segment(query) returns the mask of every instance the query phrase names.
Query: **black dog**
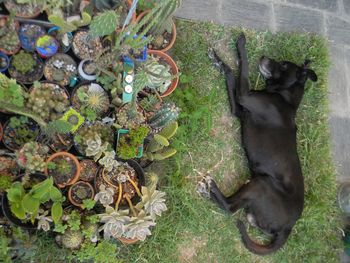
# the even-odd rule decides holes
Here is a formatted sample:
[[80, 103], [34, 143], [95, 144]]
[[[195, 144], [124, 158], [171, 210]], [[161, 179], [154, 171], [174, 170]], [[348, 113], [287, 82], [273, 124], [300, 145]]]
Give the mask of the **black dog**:
[[237, 48], [240, 61], [240, 75], [236, 84], [233, 72], [226, 64], [221, 63], [226, 75], [227, 86], [232, 113], [240, 118], [243, 144], [246, 153], [251, 174], [251, 180], [230, 197], [225, 197], [218, 188], [216, 184], [210, 177], [206, 178], [205, 182], [210, 194], [210, 198], [225, 210], [235, 213], [239, 208], [244, 208], [249, 222], [272, 236], [270, 244], [266, 245], [258, 244], [251, 240], [242, 221], [237, 222], [244, 244], [251, 252], [262, 255], [272, 253], [284, 245], [297, 219], [301, 216], [304, 202], [304, 182], [296, 145], [296, 134], [297, 128], [295, 122], [296, 113], [303, 96], [305, 83], [309, 77], [312, 81], [318, 81], [315, 72], [307, 68], [308, 62], [301, 66], [288, 62], [277, 62], [264, 56], [260, 61], [260, 72], [266, 79], [266, 89], [259, 91], [249, 90], [247, 53], [245, 47], [245, 36], [241, 35], [237, 42]]

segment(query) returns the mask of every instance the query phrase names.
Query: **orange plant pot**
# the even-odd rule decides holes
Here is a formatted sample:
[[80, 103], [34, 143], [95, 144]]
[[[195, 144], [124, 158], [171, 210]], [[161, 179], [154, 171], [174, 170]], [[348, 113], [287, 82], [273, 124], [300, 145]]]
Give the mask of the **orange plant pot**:
[[81, 168], [80, 164], [77, 158], [73, 155], [67, 152], [57, 152], [52, 155], [47, 159], [46, 164], [45, 171], [44, 171], [47, 176], [49, 176], [48, 169], [48, 164], [53, 160], [56, 158], [61, 157], [67, 157], [73, 161], [76, 167], [76, 172], [72, 179], [70, 180], [64, 184], [58, 184], [56, 185], [60, 188], [63, 188], [67, 186], [67, 185], [71, 185], [77, 182], [79, 178], [80, 174]]
[[129, 239], [122, 237], [118, 238], [119, 242], [120, 241], [125, 245], [131, 245], [136, 243], [140, 240], [138, 239]]
[[[160, 58], [166, 62], [170, 67], [171, 69], [172, 75], [177, 75], [179, 74], [179, 70], [174, 60], [167, 54], [161, 51], [153, 50], [148, 50], [148, 54], [151, 55], [153, 55]], [[178, 85], [179, 81], [179, 76], [175, 76], [177, 77], [173, 79], [171, 84], [168, 88], [166, 92], [160, 95], [163, 98], [168, 96], [175, 90]]]
[[[166, 52], [168, 51], [174, 46], [177, 36], [177, 30], [175, 22], [173, 20], [172, 31], [172, 38], [168, 45], [168, 46], [163, 49], [155, 50], [158, 51]], [[136, 23], [140, 22], [144, 16], [148, 14], [150, 11], [150, 9], [139, 14], [136, 20]], [[151, 48], [150, 50], [152, 50]]]
[[95, 194], [94, 189], [90, 183], [83, 181], [79, 181], [70, 186], [68, 193], [68, 198], [71, 203], [75, 206], [83, 208], [83, 204], [80, 204], [74, 201], [74, 199], [72, 197], [72, 190], [75, 184], [77, 184], [77, 183], [86, 185], [91, 189], [92, 193], [92, 200]]

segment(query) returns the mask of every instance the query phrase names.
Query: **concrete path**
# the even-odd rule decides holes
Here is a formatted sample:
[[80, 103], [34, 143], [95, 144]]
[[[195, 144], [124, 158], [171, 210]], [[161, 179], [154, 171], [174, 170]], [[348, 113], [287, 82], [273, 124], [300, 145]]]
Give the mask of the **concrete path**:
[[273, 32], [285, 31], [315, 32], [328, 38], [332, 64], [329, 79], [330, 118], [329, 122], [332, 138], [332, 151], [338, 174], [338, 181], [350, 180], [350, 71], [350, 0], [183, 0], [182, 8], [177, 12], [179, 17], [204, 21], [212, 21], [216, 23], [232, 26], [243, 26], [249, 28], [260, 30], [269, 30]]

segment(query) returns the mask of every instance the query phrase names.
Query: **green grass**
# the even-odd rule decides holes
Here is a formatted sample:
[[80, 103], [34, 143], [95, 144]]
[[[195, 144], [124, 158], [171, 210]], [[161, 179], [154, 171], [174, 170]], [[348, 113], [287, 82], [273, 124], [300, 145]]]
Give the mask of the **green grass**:
[[[231, 61], [235, 54], [234, 42], [241, 29], [228, 29], [208, 23], [198, 23], [178, 21], [178, 38], [172, 54], [179, 66], [182, 73], [182, 83], [170, 99], [176, 101], [182, 108], [180, 119], [180, 128], [174, 143], [179, 152], [176, 158], [154, 165], [151, 169], [161, 171], [161, 189], [167, 192], [169, 210], [159, 220], [150, 237], [145, 242], [131, 246], [119, 245], [118, 258], [125, 262], [173, 263], [178, 262], [216, 262], [220, 263], [247, 262], [338, 262], [342, 245], [337, 227], [340, 225], [338, 211], [335, 202], [336, 196], [335, 173], [330, 155], [327, 121], [328, 110], [327, 103], [327, 74], [329, 65], [326, 41], [319, 37], [307, 34], [273, 34], [266, 32], [245, 31], [247, 38], [247, 47], [250, 65], [250, 81], [252, 87], [261, 88], [264, 84], [258, 73], [257, 60], [263, 54], [278, 59], [289, 60], [300, 64], [307, 58], [312, 60], [312, 67], [318, 75], [319, 81], [314, 84], [308, 82], [305, 95], [297, 117], [298, 127], [298, 149], [305, 179], [306, 191], [305, 208], [302, 217], [297, 223], [286, 245], [279, 251], [271, 256], [259, 257], [248, 252], [242, 245], [235, 223], [235, 219], [244, 217], [242, 211], [234, 215], [226, 214], [208, 201], [203, 199], [196, 194], [195, 189], [200, 174], [212, 169], [211, 174], [225, 194], [231, 194], [241, 186], [249, 177], [239, 135], [239, 122], [230, 116], [224, 77], [213, 68], [207, 56], [208, 46], [226, 48], [221, 54]], [[253, 231], [259, 240], [263, 239], [259, 232]]]

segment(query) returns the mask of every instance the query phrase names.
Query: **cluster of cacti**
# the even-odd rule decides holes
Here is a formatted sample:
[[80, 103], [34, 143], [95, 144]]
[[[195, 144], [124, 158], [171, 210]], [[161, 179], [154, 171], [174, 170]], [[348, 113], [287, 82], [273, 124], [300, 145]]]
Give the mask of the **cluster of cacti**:
[[67, 22], [64, 18], [56, 15], [51, 15], [48, 17], [49, 21], [59, 27], [60, 27], [60, 33], [62, 34], [75, 31], [80, 27], [86, 26], [90, 24], [91, 20], [91, 16], [87, 13], [86, 12], [82, 12], [81, 15], [82, 19], [80, 20], [75, 20], [71, 22]]
[[146, 122], [145, 117], [142, 111], [141, 110], [133, 109], [131, 103], [124, 105], [119, 111], [117, 115], [117, 123], [121, 126], [125, 128], [131, 129], [132, 128], [136, 128], [142, 124]]
[[174, 122], [170, 123], [165, 127], [157, 134], [155, 134], [148, 144], [144, 152], [144, 157], [152, 161], [155, 160], [163, 160], [172, 156], [176, 154], [177, 151], [169, 146], [170, 144], [169, 139], [171, 139], [175, 134], [178, 128], [178, 124], [177, 122]]
[[69, 108], [69, 102], [65, 95], [65, 91], [55, 84], [49, 83], [35, 83], [33, 89], [29, 94], [27, 99], [26, 106], [29, 109], [34, 113], [38, 115], [43, 119], [48, 120], [55, 120], [62, 116]]
[[30, 72], [33, 68], [35, 64], [35, 60], [31, 54], [23, 50], [21, 50], [18, 54], [14, 55], [12, 59], [12, 64], [16, 71], [20, 72], [18, 73], [26, 74]]
[[[7, 53], [11, 53], [17, 50], [20, 44], [20, 41], [16, 30], [14, 21], [12, 16], [9, 16], [9, 17], [5, 24], [4, 24], [0, 26], [0, 49], [4, 50]], [[0, 23], [1, 24], [1, 20]]]
[[61, 237], [61, 243], [64, 248], [70, 249], [75, 250], [73, 249], [78, 249], [81, 245], [83, 243], [84, 239], [82, 232], [77, 230], [76, 231], [72, 230], [67, 230]]
[[159, 92], [162, 93], [166, 92], [168, 88], [171, 84], [173, 77], [172, 75], [170, 66], [166, 63], [165, 65], [160, 63], [156, 60], [155, 59], [151, 59], [145, 66], [145, 71], [146, 69], [148, 79], [147, 84], [146, 84], [148, 88], [155, 89]]
[[179, 115], [180, 109], [173, 103], [165, 103], [160, 109], [159, 111], [152, 116], [148, 122], [150, 126], [154, 129], [158, 129], [163, 127], [170, 123], [171, 122], [175, 121]]
[[159, 101], [158, 97], [155, 95], [152, 94], [142, 99], [139, 104], [146, 112], [152, 112], [155, 108]]
[[16, 152], [16, 156], [18, 165], [26, 170], [26, 171], [31, 172], [43, 172], [45, 168], [46, 163], [45, 162], [46, 157], [49, 151], [49, 148], [45, 145], [40, 144], [36, 142], [32, 141], [25, 144], [24, 144], [22, 148]]
[[114, 32], [119, 25], [119, 19], [120, 15], [116, 12], [113, 10], [108, 10], [94, 17], [89, 27], [89, 33], [92, 37], [96, 37], [109, 35]]

